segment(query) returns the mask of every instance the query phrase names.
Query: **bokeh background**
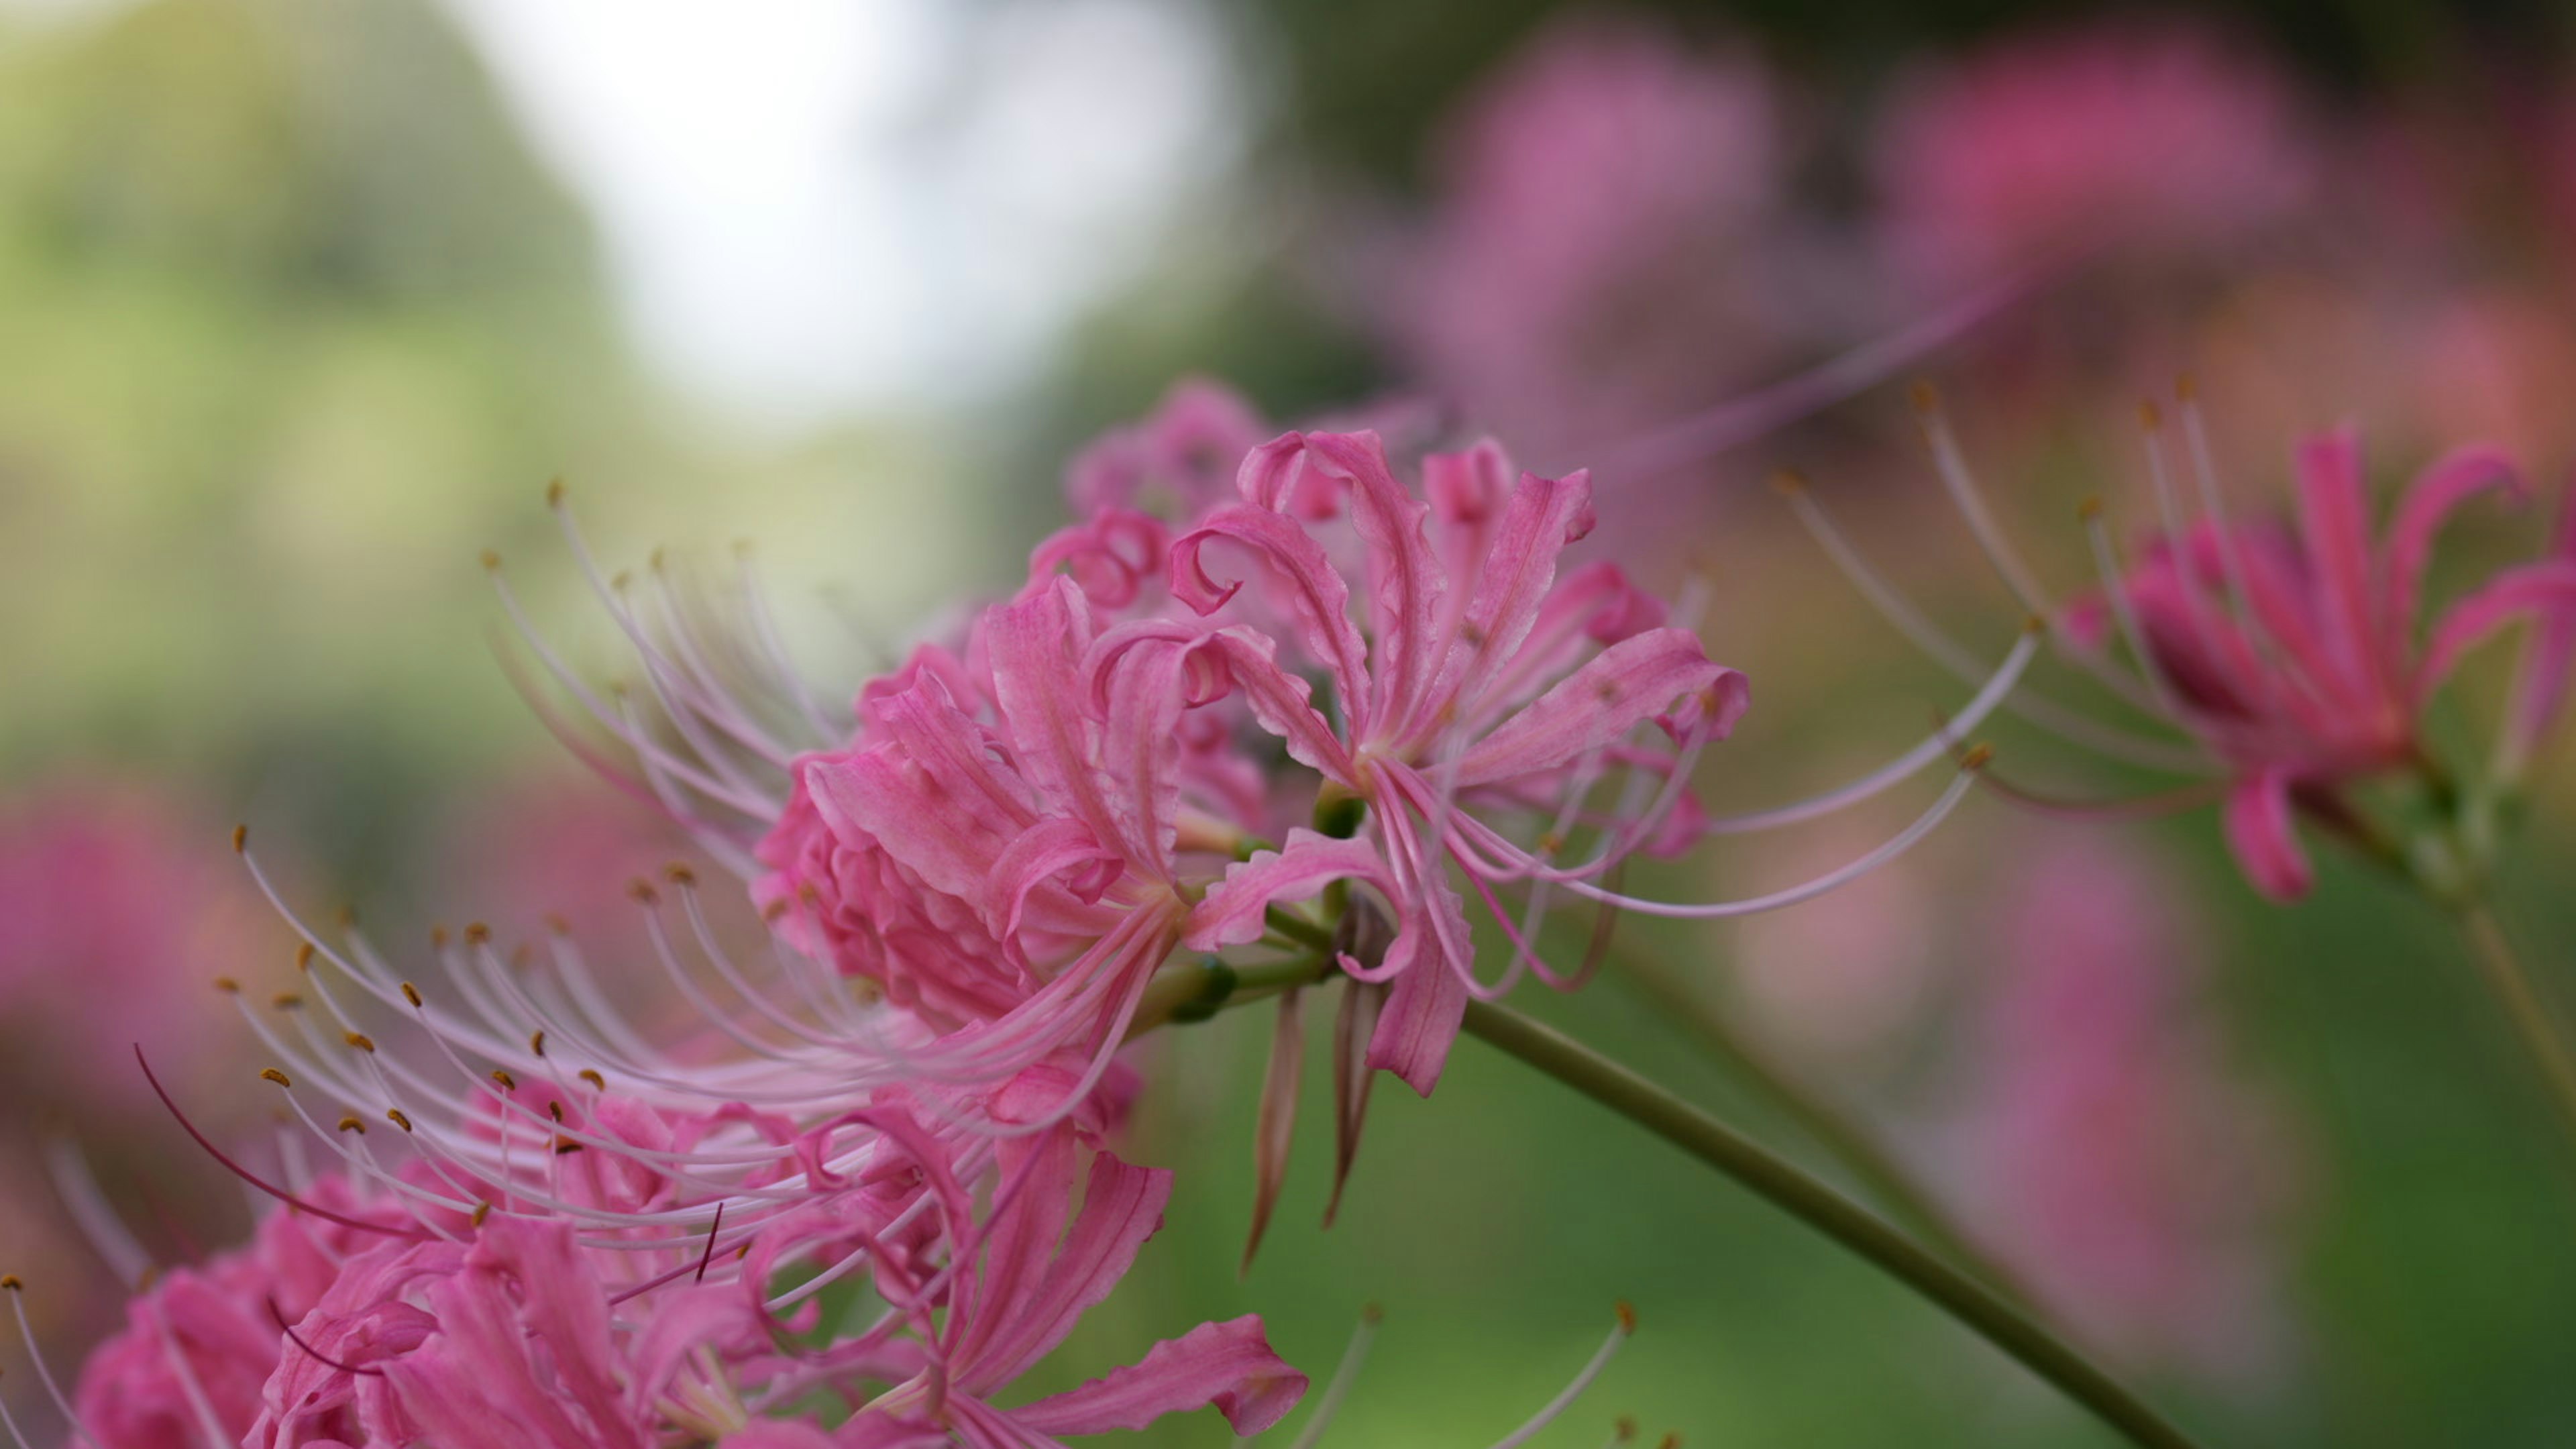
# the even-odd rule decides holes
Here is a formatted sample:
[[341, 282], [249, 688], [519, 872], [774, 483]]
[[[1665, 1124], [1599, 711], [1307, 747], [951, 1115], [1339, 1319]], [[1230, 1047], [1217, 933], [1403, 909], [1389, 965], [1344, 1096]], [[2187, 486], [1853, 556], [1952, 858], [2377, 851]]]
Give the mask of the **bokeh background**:
[[[680, 848], [566, 757], [511, 688], [488, 547], [566, 656], [605, 678], [619, 656], [541, 500], [559, 477], [609, 567], [726, 567], [747, 542], [817, 679], [840, 689], [962, 601], [1006, 586], [1057, 514], [1063, 460], [1192, 373], [1224, 379], [1282, 423], [1357, 406], [1440, 436], [1492, 429], [1535, 464], [1600, 464], [1604, 550], [1668, 586], [1693, 579], [1712, 653], [1752, 673], [1757, 710], [1704, 776], [1713, 804], [1758, 807], [1875, 763], [1963, 693], [1870, 614], [1760, 483], [1784, 463], [1804, 468], [1871, 554], [1965, 636], [1999, 651], [2017, 617], [1938, 498], [1897, 382], [1936, 379], [2010, 524], [2064, 588], [2087, 580], [2077, 502], [2143, 517], [2137, 402], [2192, 369], [2237, 496], [2268, 497], [2299, 429], [2358, 419], [2386, 484], [2455, 441], [2500, 441], [2554, 494], [2576, 453], [2576, 20], [2553, 4], [2071, 8], [2005, 3], [1639, 4], [922, 0], [704, 7], [591, 0], [8, 0], [0, 15], [0, 1242], [54, 1351], [73, 1357], [117, 1319], [116, 1293], [56, 1202], [59, 1144], [75, 1138], [118, 1208], [166, 1252], [237, 1237], [248, 1211], [139, 1088], [133, 1040], [231, 1134], [263, 1134], [255, 1045], [206, 982], [283, 988], [292, 940], [241, 878], [225, 837], [246, 820], [302, 907], [357, 910], [395, 944], [470, 917], [522, 934], [551, 912], [613, 942], [626, 880]], [[1534, 1006], [1807, 1157], [1811, 1147], [1707, 1047], [1717, 1029], [1867, 1121], [2091, 1340], [2223, 1445], [2550, 1445], [2576, 1439], [2576, 1192], [2532, 1087], [2440, 917], [2341, 861], [2301, 907], [2263, 906], [2231, 871], [2210, 820], [2044, 822], [1984, 799], [1904, 864], [1825, 901], [1724, 929], [1628, 932], [1664, 994], [1622, 980]], [[1765, 1207], [1470, 1044], [1431, 1105], [1383, 1091], [1341, 1222], [1316, 1232], [1330, 1156], [1318, 1110], [1262, 1258], [1238, 1279], [1262, 1021], [1173, 1032], [1137, 1150], [1188, 1168], [1163, 1237], [1063, 1356], [1071, 1378], [1189, 1322], [1258, 1308], [1283, 1353], [1321, 1373], [1372, 1302], [1387, 1321], [1333, 1443], [1487, 1443], [1571, 1375], [1624, 1297], [1646, 1328], [1549, 1443], [1597, 1443], [1618, 1413], [1720, 1445], [2090, 1445], [2100, 1436], [1979, 1343]], [[2002, 282], [2012, 298], [1825, 404], [1677, 443], [1664, 428], [1945, 313]], [[2503, 901], [2549, 985], [2567, 986], [2575, 806], [2566, 769], [2545, 770]], [[1660, 889], [1744, 895], [1847, 859], [1919, 806], [1664, 867]], [[2103, 795], [2136, 783], [2097, 762], [2007, 733], [2003, 758], [2031, 780]], [[2501, 657], [2474, 667], [2439, 736], [2474, 761], [2504, 685]], [[2466, 523], [2446, 579], [2536, 547], [2530, 515]], [[1151, 1443], [1214, 1443], [1214, 1418], [1167, 1423]]]

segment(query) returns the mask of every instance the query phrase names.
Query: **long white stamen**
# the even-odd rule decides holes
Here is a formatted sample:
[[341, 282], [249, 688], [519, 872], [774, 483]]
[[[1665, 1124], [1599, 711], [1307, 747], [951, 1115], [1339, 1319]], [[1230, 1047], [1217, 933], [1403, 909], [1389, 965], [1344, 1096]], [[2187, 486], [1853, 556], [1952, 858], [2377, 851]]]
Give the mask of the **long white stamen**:
[[1622, 1304], [1612, 1331], [1587, 1364], [1561, 1392], [1520, 1428], [1495, 1443], [1491, 1449], [1514, 1449], [1530, 1440], [1565, 1412], [1602, 1373], [1634, 1330], [1633, 1314]]
[[63, 1393], [40, 1347], [24, 1305], [24, 1288], [14, 1276], [0, 1278], [0, 1295], [8, 1298], [21, 1336], [24, 1353], [35, 1370], [42, 1384], [64, 1418], [81, 1438], [97, 1449], [102, 1449], [101, 1443], [81, 1419], [69, 1398]]
[[1380, 1315], [1374, 1306], [1364, 1308], [1336, 1367], [1308, 1420], [1288, 1449], [1315, 1449], [1354, 1383], [1379, 1327]]
[[2055, 618], [2055, 608], [2046, 591], [1989, 511], [1935, 393], [1927, 385], [1918, 385], [1912, 395], [1917, 417], [1932, 454], [1936, 472], [1990, 564], [1996, 569], [2026, 611], [2044, 619]]
[[235, 1449], [237, 1441], [224, 1427], [169, 1320], [165, 1304], [160, 1299], [147, 1297], [145, 1301], [166, 1359], [189, 1407], [197, 1429], [204, 1439], [204, 1449]]
[[[1986, 671], [1973, 653], [1933, 622], [1870, 565], [1802, 481], [1790, 480], [1781, 489], [1801, 523], [1866, 601], [1904, 638], [1963, 682], [1977, 684]], [[2029, 691], [2018, 691], [2005, 701], [2005, 710], [2059, 736], [2130, 764], [2176, 773], [2207, 774], [2212, 766], [2206, 754], [2167, 739], [2138, 734], [2095, 719]]]
[[2107, 525], [2099, 506], [2088, 506], [2081, 521], [2100, 580], [2101, 588], [2153, 702], [2163, 716], [2178, 720], [2186, 718], [2185, 709], [2144, 631]]
[[44, 1154], [53, 1185], [80, 1231], [129, 1292], [136, 1291], [152, 1263], [151, 1255], [139, 1244], [104, 1194], [75, 1141], [67, 1137], [54, 1137], [45, 1143]]
[[1934, 761], [1954, 757], [1967, 736], [2010, 695], [2043, 641], [2040, 630], [2027, 630], [1993, 676], [1953, 720], [1885, 766], [1839, 788], [1790, 805], [1759, 812], [1714, 818], [1704, 823], [1704, 833], [1711, 835], [1748, 833], [1811, 820], [1874, 797], [1919, 772]]
[[1848, 865], [1802, 884], [1762, 896], [1740, 900], [1703, 903], [1677, 903], [1639, 899], [1580, 880], [1566, 881], [1567, 888], [1588, 898], [1642, 914], [1674, 919], [1721, 919], [1777, 909], [1819, 896], [1861, 877], [1897, 858], [1936, 828], [1953, 811], [1975, 783], [1974, 771], [1964, 769], [1925, 813], [1888, 841]]

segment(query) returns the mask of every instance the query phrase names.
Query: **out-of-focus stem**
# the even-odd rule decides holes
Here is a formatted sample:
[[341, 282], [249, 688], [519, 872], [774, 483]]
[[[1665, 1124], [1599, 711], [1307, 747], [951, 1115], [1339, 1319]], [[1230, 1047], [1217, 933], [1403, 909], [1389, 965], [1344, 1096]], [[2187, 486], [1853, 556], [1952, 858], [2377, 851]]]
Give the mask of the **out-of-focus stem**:
[[2194, 1441], [2078, 1351], [2048, 1331], [2005, 1298], [1800, 1168], [1625, 1067], [1547, 1027], [1494, 1004], [1470, 1000], [1463, 1030], [1617, 1112], [1727, 1176], [1910, 1287], [2086, 1408], [2134, 1444], [2149, 1449], [2191, 1449]]
[[2456, 913], [2482, 970], [2483, 980], [2504, 1010], [2540, 1072], [2572, 1140], [2576, 1140], [2576, 1054], [2572, 1056], [2559, 1021], [2537, 989], [2490, 910], [2484, 903], [2472, 902], [2461, 906]]
[[1722, 1015], [1657, 966], [1630, 955], [1620, 959], [1614, 973], [1647, 995], [1665, 1015], [1852, 1174], [1870, 1196], [1907, 1221], [1934, 1249], [2025, 1305], [2034, 1301], [2010, 1273], [1977, 1248], [1928, 1188], [1880, 1141], [1874, 1132], [1828, 1099], [1809, 1090], [1761, 1048], [1738, 1034]]

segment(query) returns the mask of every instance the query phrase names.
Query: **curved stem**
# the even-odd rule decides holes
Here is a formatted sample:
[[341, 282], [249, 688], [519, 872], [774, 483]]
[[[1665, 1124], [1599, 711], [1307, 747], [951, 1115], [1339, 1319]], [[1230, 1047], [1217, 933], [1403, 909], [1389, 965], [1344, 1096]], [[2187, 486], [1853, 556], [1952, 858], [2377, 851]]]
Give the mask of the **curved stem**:
[[1901, 1281], [2056, 1387], [2142, 1449], [2193, 1449], [2193, 1441], [2078, 1351], [2058, 1339], [1993, 1290], [1914, 1242], [1850, 1199], [1707, 1114], [1622, 1066], [1542, 1024], [1495, 1005], [1470, 1000], [1463, 1030], [1650, 1130]]
[[2488, 987], [2506, 1013], [2546, 1083], [2565, 1126], [2576, 1135], [2576, 1056], [2572, 1056], [2559, 1024], [2488, 907], [2474, 901], [2459, 908], [2456, 912]]
[[1908, 1221], [1933, 1249], [2026, 1306], [2036, 1301], [2015, 1277], [1976, 1245], [1935, 1196], [1868, 1127], [1827, 1098], [1809, 1090], [1757, 1045], [1739, 1035], [1717, 1010], [1702, 1001], [1658, 967], [1632, 957], [1621, 961], [1616, 974], [1649, 995], [1667, 1019], [1677, 1024], [1811, 1140], [1837, 1160], [1875, 1200]]

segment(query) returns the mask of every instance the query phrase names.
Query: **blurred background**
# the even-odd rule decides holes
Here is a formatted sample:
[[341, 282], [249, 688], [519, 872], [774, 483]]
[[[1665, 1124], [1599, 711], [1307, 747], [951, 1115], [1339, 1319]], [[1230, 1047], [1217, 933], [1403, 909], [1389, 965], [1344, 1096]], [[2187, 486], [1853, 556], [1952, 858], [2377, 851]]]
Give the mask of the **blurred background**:
[[[2062, 588], [2088, 581], [2078, 501], [2146, 521], [2137, 403], [2192, 370], [2238, 499], [2272, 498], [2300, 430], [2357, 419], [2384, 487], [2458, 441], [2501, 442], [2555, 495], [2576, 456], [2576, 17], [2555, 3], [2065, 7], [1992, 1], [1685, 4], [797, 0], [724, 8], [592, 0], [0, 0], [0, 1223], [0, 1267], [23, 1272], [46, 1340], [73, 1357], [117, 1320], [119, 1297], [58, 1204], [49, 1157], [73, 1135], [118, 1207], [156, 1244], [230, 1241], [248, 1214], [140, 1087], [130, 1041], [232, 1134], [264, 1132], [256, 1044], [206, 982], [286, 987], [292, 941], [241, 876], [225, 835], [245, 820], [301, 909], [355, 908], [396, 945], [471, 917], [523, 934], [549, 913], [613, 940], [626, 880], [680, 848], [554, 744], [509, 683], [487, 547], [568, 660], [604, 678], [620, 659], [542, 499], [559, 478], [606, 567], [724, 567], [747, 544], [815, 677], [841, 689], [962, 602], [1008, 586], [1057, 516], [1064, 460], [1192, 374], [1224, 380], [1280, 424], [1361, 407], [1432, 437], [1493, 431], [1534, 466], [1600, 468], [1604, 551], [1668, 587], [1696, 579], [1710, 652], [1752, 674], [1757, 709], [1703, 776], [1712, 805], [1754, 808], [1836, 780], [1907, 745], [1964, 692], [1871, 614], [1760, 481], [1798, 465], [1877, 563], [1984, 650], [2019, 618], [1938, 496], [1897, 383], [1935, 379], [2009, 524]], [[1982, 800], [1916, 855], [1845, 894], [1729, 929], [1629, 933], [1665, 995], [1610, 980], [1540, 1009], [1803, 1155], [1808, 1145], [1706, 1047], [1715, 1030], [1863, 1118], [2090, 1341], [2225, 1445], [2560, 1444], [2576, 1437], [2576, 1193], [2532, 1088], [2440, 918], [2339, 861], [2301, 907], [2265, 907], [2231, 870], [2211, 820], [2044, 822]], [[1063, 1376], [1090, 1374], [1186, 1323], [1258, 1308], [1287, 1356], [1322, 1373], [1369, 1302], [1387, 1322], [1333, 1442], [1473, 1445], [1501, 1435], [1573, 1373], [1625, 1297], [1646, 1328], [1549, 1443], [1597, 1443], [1618, 1412], [1714, 1445], [2091, 1445], [2099, 1434], [1955, 1327], [1775, 1213], [1470, 1044], [1432, 1105], [1384, 1091], [1339, 1225], [1316, 1233], [1331, 1148], [1313, 1111], [1277, 1229], [1238, 1282], [1263, 1022], [1227, 1019], [1171, 1036], [1138, 1151], [1192, 1168], [1139, 1272], [1066, 1351]], [[2504, 906], [2553, 984], [2566, 984], [2575, 801], [2566, 769], [2546, 771]], [[1920, 806], [1671, 867], [1662, 889], [1741, 896], [1849, 859]], [[1799, 406], [1708, 411], [1890, 338], [1920, 345]], [[2461, 579], [2539, 546], [2533, 515], [2469, 519], [2438, 578]], [[2128, 783], [2097, 763], [2008, 735], [2004, 756], [2032, 780], [2102, 795]], [[2474, 761], [2505, 684], [2501, 658], [2474, 667], [2441, 739]], [[1167, 1422], [1150, 1443], [1214, 1443], [1212, 1419]]]

